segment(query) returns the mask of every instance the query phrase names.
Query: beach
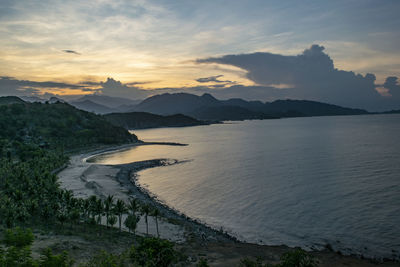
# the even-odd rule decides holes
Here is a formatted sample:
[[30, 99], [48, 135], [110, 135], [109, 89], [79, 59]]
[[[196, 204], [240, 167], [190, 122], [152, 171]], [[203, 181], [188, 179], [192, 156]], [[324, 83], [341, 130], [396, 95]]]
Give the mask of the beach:
[[[275, 246], [259, 245], [242, 242], [227, 234], [209, 227], [203, 223], [191, 219], [157, 200], [152, 194], [141, 187], [136, 182], [137, 174], [140, 170], [183, 163], [175, 159], [155, 159], [116, 165], [104, 165], [95, 163], [95, 157], [105, 153], [116, 152], [135, 146], [155, 144], [145, 142], [99, 149], [78, 154], [71, 156], [68, 166], [58, 173], [59, 181], [62, 188], [72, 191], [76, 197], [87, 198], [93, 194], [103, 199], [109, 195], [113, 195], [115, 199], [120, 199], [126, 202], [131, 198], [136, 198], [143, 202], [156, 206], [160, 210], [162, 218], [159, 223], [160, 237], [175, 242], [177, 247], [186, 253], [194, 265], [200, 256], [207, 258], [210, 266], [234, 266], [239, 264], [240, 260], [246, 257], [254, 258], [261, 257], [270, 263], [277, 263], [282, 254], [293, 249], [286, 246]], [[364, 259], [354, 256], [344, 256], [327, 247], [324, 251], [311, 251], [317, 259], [320, 266], [376, 266], [377, 262], [373, 260]], [[137, 231], [139, 235], [144, 235], [146, 230], [144, 219], [140, 219]], [[155, 223], [150, 215], [149, 220], [149, 231], [150, 235], [156, 236]], [[397, 262], [382, 261], [379, 266], [399, 266]], [[156, 143], [167, 145], [183, 145], [175, 143]]]

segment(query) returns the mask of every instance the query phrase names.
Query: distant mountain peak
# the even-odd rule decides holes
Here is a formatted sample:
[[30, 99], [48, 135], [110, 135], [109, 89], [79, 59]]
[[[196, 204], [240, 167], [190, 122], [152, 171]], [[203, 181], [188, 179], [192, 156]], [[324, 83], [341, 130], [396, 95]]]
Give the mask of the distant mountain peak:
[[208, 93], [204, 93], [201, 97], [205, 99], [216, 101], [218, 101], [215, 97]]
[[52, 104], [55, 103], [59, 102], [63, 103], [67, 102], [59, 98], [52, 96], [54, 97], [52, 97], [47, 101]]

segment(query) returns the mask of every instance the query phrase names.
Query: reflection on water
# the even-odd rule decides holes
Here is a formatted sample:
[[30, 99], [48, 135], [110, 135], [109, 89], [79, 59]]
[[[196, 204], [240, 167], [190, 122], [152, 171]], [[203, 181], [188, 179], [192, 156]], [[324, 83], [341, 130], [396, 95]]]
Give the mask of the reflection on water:
[[141, 145], [137, 146], [134, 146], [130, 148], [112, 152], [105, 153], [94, 157], [87, 160], [90, 162], [94, 162], [100, 164], [106, 164], [110, 165], [123, 164], [146, 160], [166, 158], [170, 158], [171, 154], [173, 154], [180, 150], [185, 148], [185, 146], [169, 146], [166, 149], [166, 145]]
[[152, 129], [135, 131], [139, 138], [145, 141], [161, 141], [188, 143], [187, 147], [159, 146], [140, 146], [102, 159], [104, 163], [115, 164], [155, 158], [169, 158], [192, 161], [178, 165], [148, 169], [139, 173], [138, 181], [164, 202], [191, 217], [199, 219], [217, 228], [222, 226], [244, 240], [267, 244], [286, 244], [291, 246], [318, 247], [328, 243], [346, 253], [359, 253], [369, 256], [380, 256], [391, 257], [400, 253], [400, 115], [395, 115], [364, 116], [322, 117], [240, 122], [231, 124], [181, 128]]

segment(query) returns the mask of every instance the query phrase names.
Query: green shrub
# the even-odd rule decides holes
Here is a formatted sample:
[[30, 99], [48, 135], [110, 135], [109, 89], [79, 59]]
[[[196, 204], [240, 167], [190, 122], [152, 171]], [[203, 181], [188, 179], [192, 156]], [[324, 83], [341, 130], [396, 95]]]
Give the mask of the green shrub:
[[[242, 267], [266, 267], [270, 265], [268, 265], [263, 263], [262, 259], [261, 258], [257, 258], [255, 261], [248, 258], [243, 258], [245, 259], [242, 259], [239, 266]], [[272, 264], [271, 266], [273, 266]]]
[[309, 254], [303, 250], [299, 248], [295, 250], [288, 252], [282, 255], [280, 267], [313, 267], [317, 266], [313, 256]]
[[7, 229], [5, 234], [4, 243], [8, 246], [13, 246], [19, 248], [29, 246], [33, 243], [34, 237], [34, 236], [30, 228], [23, 229], [19, 227], [18, 227], [11, 229]]
[[41, 267], [67, 267], [72, 266], [73, 262], [73, 261], [69, 259], [67, 252], [63, 252], [62, 254], [57, 255], [53, 255], [51, 248], [47, 248], [43, 253], [39, 262], [40, 266]]
[[0, 251], [0, 266], [11, 267], [29, 267], [38, 266], [36, 262], [32, 259], [31, 255], [31, 251], [29, 246], [24, 246], [26, 247], [19, 248], [12, 246], [3, 251]]
[[105, 251], [102, 250], [102, 251], [92, 258], [89, 262], [82, 266], [89, 267], [115, 267], [124, 266], [123, 258], [125, 258], [122, 256], [114, 255]]
[[137, 248], [133, 247], [131, 249], [129, 252], [129, 256], [132, 262], [141, 266], [156, 266], [158, 267], [169, 266], [179, 260], [179, 254], [174, 250], [173, 245], [170, 241], [152, 237], [143, 239], [140, 244]]

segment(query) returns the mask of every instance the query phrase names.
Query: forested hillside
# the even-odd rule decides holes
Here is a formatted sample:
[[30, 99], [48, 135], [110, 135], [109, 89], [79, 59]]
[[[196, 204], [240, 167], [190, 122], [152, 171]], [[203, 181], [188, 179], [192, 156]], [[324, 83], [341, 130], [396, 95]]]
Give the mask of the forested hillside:
[[[38, 223], [52, 223], [60, 219], [68, 220], [73, 214], [70, 201], [72, 197], [71, 193], [60, 189], [57, 180], [54, 170], [66, 163], [69, 158], [63, 153], [67, 150], [103, 144], [118, 144], [134, 142], [138, 139], [121, 127], [114, 126], [106, 121], [103, 117], [79, 110], [65, 103], [44, 104], [38, 103], [26, 103], [15, 98], [0, 98], [0, 226], [11, 227], [15, 225], [34, 225]], [[66, 202], [66, 194], [70, 200]]]
[[[113, 125], [100, 116], [87, 112], [79, 110], [68, 104], [59, 102], [54, 104], [28, 103], [23, 102], [15, 105], [16, 99], [0, 98], [0, 138], [2, 145], [0, 151], [4, 150], [5, 143], [12, 142], [11, 146], [16, 146], [20, 143], [54, 149], [60, 148], [69, 149], [97, 144], [112, 144], [125, 143], [137, 141], [137, 137], [131, 134], [124, 129]], [[5, 100], [11, 100], [10, 104]]]

